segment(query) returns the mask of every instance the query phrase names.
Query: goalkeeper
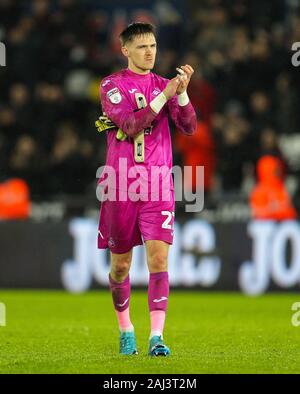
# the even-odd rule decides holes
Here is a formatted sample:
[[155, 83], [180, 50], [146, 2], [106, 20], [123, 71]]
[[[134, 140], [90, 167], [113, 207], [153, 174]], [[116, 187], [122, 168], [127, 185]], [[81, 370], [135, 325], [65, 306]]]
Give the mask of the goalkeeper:
[[[107, 131], [107, 154], [106, 165], [115, 170], [117, 182], [115, 188], [118, 193], [117, 201], [107, 200], [101, 204], [98, 237], [98, 247], [102, 249], [109, 248], [111, 253], [111, 268], [109, 276], [109, 282], [120, 333], [120, 354], [130, 355], [138, 353], [135, 334], [129, 311], [130, 299], [130, 279], [129, 274], [134, 246], [145, 244], [149, 272], [148, 301], [150, 316], [150, 330], [148, 352], [149, 356], [169, 356], [170, 350], [164, 341], [163, 333], [169, 294], [168, 263], [168, 250], [173, 241], [174, 209], [174, 190], [172, 176], [172, 148], [168, 117], [170, 115], [176, 126], [181, 132], [187, 135], [193, 134], [196, 128], [196, 114], [191, 104], [186, 90], [193, 72], [192, 66], [184, 65], [177, 69], [178, 75], [169, 81], [151, 72], [154, 66], [156, 55], [156, 43], [154, 26], [146, 23], [132, 23], [120, 35], [123, 55], [128, 59], [128, 67], [103, 79], [100, 88], [100, 94], [103, 114], [95, 124], [100, 132]], [[132, 197], [128, 191], [135, 180], [127, 176], [127, 188], [123, 189], [122, 185], [118, 182], [122, 168], [118, 163], [126, 158], [128, 171], [137, 167], [137, 163], [142, 163], [140, 167], [147, 172], [147, 191], [144, 195], [140, 194], [138, 200]], [[151, 176], [152, 168], [168, 168], [169, 172], [160, 178], [160, 190], [168, 188], [169, 196], [167, 201], [155, 195], [153, 199]], [[98, 183], [105, 182], [102, 177]]]

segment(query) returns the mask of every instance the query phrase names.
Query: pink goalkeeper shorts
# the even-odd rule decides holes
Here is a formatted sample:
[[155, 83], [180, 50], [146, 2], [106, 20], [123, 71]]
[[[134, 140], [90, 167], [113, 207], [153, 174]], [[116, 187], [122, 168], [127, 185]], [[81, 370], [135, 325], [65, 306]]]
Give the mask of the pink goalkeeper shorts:
[[114, 253], [120, 254], [128, 252], [135, 246], [143, 244], [143, 241], [152, 240], [160, 240], [170, 244], [173, 242], [174, 208], [174, 193], [172, 190], [170, 201], [105, 201], [101, 204], [98, 235], [98, 249], [104, 249], [108, 248]]

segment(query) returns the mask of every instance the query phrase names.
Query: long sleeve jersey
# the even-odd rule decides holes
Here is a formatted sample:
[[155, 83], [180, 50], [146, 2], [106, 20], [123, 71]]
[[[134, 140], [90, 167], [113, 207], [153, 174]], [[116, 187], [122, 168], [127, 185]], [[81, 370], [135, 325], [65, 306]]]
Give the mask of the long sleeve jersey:
[[[176, 95], [166, 103], [159, 113], [157, 114], [152, 110], [149, 104], [155, 97], [163, 91], [169, 81], [151, 72], [145, 75], [138, 74], [128, 69], [124, 69], [107, 77], [102, 80], [100, 88], [100, 93], [102, 109], [113, 122], [127, 134], [128, 138], [124, 141], [120, 141], [116, 139], [116, 132], [109, 131], [107, 134], [107, 150], [106, 165], [113, 167], [118, 175], [120, 159], [127, 159], [127, 163], [128, 169], [137, 166], [143, 166], [147, 171], [149, 175], [149, 185], [151, 168], [165, 166], [170, 170], [172, 169], [172, 148], [170, 130], [168, 120], [169, 114], [176, 126], [181, 132], [187, 135], [192, 135], [196, 129], [196, 115], [193, 107], [190, 102], [184, 106], [178, 105], [178, 96]], [[136, 163], [134, 159], [134, 150], [133, 137], [141, 131], [144, 130], [145, 152], [145, 159], [143, 163]], [[143, 94], [148, 105], [143, 109], [139, 109], [136, 100], [136, 94]], [[116, 188], [119, 188], [118, 182]]]

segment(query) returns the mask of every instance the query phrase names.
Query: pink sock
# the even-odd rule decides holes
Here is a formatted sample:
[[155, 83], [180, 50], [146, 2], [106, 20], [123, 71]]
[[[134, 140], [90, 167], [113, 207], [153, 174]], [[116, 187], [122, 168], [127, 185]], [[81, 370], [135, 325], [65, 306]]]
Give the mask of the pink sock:
[[123, 331], [133, 331], [133, 326], [130, 320], [129, 308], [130, 296], [130, 283], [129, 274], [124, 281], [120, 283], [113, 280], [109, 274], [109, 283], [112, 294], [113, 301], [118, 321], [120, 330]]
[[116, 310], [116, 313], [118, 321], [120, 331], [124, 332], [125, 331], [133, 331], [134, 329], [130, 319], [129, 306], [127, 309], [121, 312], [120, 312]]
[[148, 292], [148, 302], [150, 313], [151, 328], [151, 332], [150, 337], [157, 335], [161, 335], [162, 337], [163, 332], [166, 314], [169, 292], [169, 287], [168, 272], [161, 272], [159, 273], [150, 273], [150, 276]]
[[150, 338], [154, 336], [162, 336], [163, 334], [164, 325], [165, 321], [166, 312], [164, 311], [156, 310], [158, 311], [154, 311], [150, 312], [151, 329]]

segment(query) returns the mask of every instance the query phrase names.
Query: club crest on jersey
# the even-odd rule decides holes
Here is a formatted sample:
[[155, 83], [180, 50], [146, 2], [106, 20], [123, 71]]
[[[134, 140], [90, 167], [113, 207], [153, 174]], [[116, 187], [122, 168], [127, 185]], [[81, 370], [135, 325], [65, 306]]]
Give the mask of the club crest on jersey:
[[159, 88], [155, 88], [152, 93], [155, 97], [156, 96], [161, 93], [161, 92]]
[[113, 88], [107, 92], [107, 96], [109, 99], [113, 104], [117, 104], [121, 102], [122, 98], [122, 97], [118, 88]]

